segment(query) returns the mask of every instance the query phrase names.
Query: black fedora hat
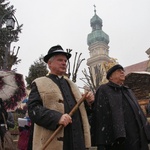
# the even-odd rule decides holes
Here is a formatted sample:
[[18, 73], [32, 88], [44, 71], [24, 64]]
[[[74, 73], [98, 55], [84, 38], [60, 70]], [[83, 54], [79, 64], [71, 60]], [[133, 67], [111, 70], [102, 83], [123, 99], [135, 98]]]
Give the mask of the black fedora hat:
[[64, 54], [67, 58], [68, 60], [71, 56], [71, 54], [67, 52], [66, 53], [60, 45], [56, 45], [56, 46], [51, 47], [48, 52], [47, 55], [44, 56], [44, 62], [46, 62], [47, 63], [49, 59], [53, 56], [57, 54]]
[[114, 72], [118, 69], [120, 69], [124, 70], [124, 68], [119, 64], [117, 64], [115, 65], [109, 69], [107, 73], [106, 78], [109, 79], [109, 78], [113, 72]]

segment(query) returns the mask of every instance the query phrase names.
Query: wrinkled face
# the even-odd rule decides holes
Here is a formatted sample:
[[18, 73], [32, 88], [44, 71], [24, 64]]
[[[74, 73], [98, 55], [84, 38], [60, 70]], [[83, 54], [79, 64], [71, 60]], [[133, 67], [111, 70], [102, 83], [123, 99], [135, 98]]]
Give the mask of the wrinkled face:
[[123, 84], [123, 83], [125, 79], [125, 75], [124, 70], [120, 69], [118, 69], [112, 73], [109, 79], [111, 81], [115, 83], [120, 85]]
[[52, 74], [58, 75], [61, 76], [65, 74], [66, 73], [67, 63], [67, 59], [65, 55], [63, 54], [59, 54], [57, 55], [56, 55], [49, 59], [48, 63], [49, 69], [50, 69]]

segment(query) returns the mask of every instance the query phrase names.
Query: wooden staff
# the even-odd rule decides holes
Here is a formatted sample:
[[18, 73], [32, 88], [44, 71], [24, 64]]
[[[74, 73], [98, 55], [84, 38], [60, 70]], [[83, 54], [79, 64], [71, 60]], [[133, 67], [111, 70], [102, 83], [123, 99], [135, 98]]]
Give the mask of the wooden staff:
[[[54, 138], [61, 130], [64, 126], [63, 125], [59, 125], [59, 126], [54, 132], [44, 145], [42, 150], [45, 150], [46, 148], [49, 144]], [[86, 92], [82, 97], [76, 104], [70, 112], [69, 115], [72, 116], [74, 114], [81, 104], [85, 99], [88, 92]]]

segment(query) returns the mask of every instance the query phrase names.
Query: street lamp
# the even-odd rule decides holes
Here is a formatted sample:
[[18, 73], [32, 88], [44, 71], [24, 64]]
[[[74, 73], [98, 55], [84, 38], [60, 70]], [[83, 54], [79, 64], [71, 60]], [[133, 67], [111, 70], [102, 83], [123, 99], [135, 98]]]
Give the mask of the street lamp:
[[8, 30], [13, 30], [15, 26], [15, 19], [10, 15], [6, 20], [6, 26]]
[[[5, 21], [6, 27], [8, 31], [9, 29], [10, 34], [11, 32], [15, 27], [15, 23], [17, 23], [18, 28], [19, 26], [18, 21], [17, 20], [13, 13], [13, 11], [12, 11], [10, 12], [9, 12], [5, 14], [1, 17], [0, 24], [0, 28], [2, 28], [3, 21]], [[3, 69], [6, 70], [8, 69], [8, 55], [10, 51], [10, 47], [11, 41], [9, 41], [11, 39], [7, 39], [9, 38], [3, 34], [5, 39], [8, 41], [8, 42], [6, 46], [7, 46], [5, 50], [4, 58]], [[3, 19], [7, 16], [8, 16], [5, 20]], [[10, 36], [11, 38], [11, 35]]]

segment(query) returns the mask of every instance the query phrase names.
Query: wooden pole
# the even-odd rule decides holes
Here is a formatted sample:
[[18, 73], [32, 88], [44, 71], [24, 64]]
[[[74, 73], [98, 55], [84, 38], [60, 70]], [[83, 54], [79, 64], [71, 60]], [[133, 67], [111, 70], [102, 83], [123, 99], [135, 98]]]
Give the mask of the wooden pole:
[[[64, 126], [63, 125], [59, 125], [59, 126], [54, 132], [51, 136], [46, 142], [43, 147], [42, 150], [45, 150], [46, 148], [58, 133], [61, 131]], [[88, 92], [86, 92], [82, 97], [76, 104], [70, 112], [69, 115], [72, 116], [74, 114], [81, 104], [85, 99]]]

